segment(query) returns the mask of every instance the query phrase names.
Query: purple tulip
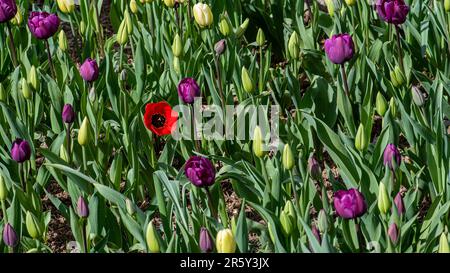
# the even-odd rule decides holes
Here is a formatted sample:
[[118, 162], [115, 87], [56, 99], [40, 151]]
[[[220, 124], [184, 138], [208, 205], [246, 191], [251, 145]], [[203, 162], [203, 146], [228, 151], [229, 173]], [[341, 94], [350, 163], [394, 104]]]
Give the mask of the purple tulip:
[[10, 21], [16, 15], [17, 11], [17, 6], [15, 0], [0, 0], [0, 23], [2, 23]]
[[35, 11], [30, 14], [28, 21], [28, 25], [31, 32], [37, 39], [47, 39], [53, 36], [57, 31], [59, 27], [60, 23], [59, 17], [55, 14], [51, 14], [46, 12], [35, 12]]
[[63, 108], [62, 114], [62, 118], [64, 122], [69, 124], [74, 122], [75, 118], [75, 113], [73, 108], [71, 104], [65, 104]]
[[406, 212], [404, 203], [403, 198], [400, 192], [399, 192], [394, 199], [394, 203], [396, 208], [397, 208], [398, 215], [400, 216], [404, 214]]
[[89, 58], [88, 57], [82, 65], [81, 65], [79, 70], [80, 74], [84, 80], [88, 82], [92, 82], [98, 79], [99, 73], [99, 69], [96, 60]]
[[213, 251], [214, 245], [213, 241], [207, 229], [203, 227], [202, 227], [200, 232], [199, 245], [200, 248], [203, 253], [208, 253]]
[[17, 162], [22, 163], [26, 161], [30, 158], [31, 154], [31, 148], [28, 142], [25, 140], [18, 138], [13, 142], [13, 144], [11, 150], [11, 158]]
[[336, 64], [342, 64], [349, 60], [353, 57], [354, 53], [354, 46], [352, 38], [349, 34], [340, 34], [334, 35], [330, 38], [326, 40], [324, 45], [326, 54], [330, 61]]
[[391, 241], [395, 246], [398, 242], [399, 232], [397, 225], [394, 223], [392, 223], [388, 229], [388, 234]]
[[387, 145], [384, 151], [383, 160], [384, 165], [389, 167], [391, 170], [395, 170], [401, 163], [401, 156], [399, 151], [395, 145], [391, 143]]
[[397, 25], [402, 24], [406, 21], [406, 18], [409, 11], [409, 6], [407, 6], [403, 0], [378, 0], [376, 4], [376, 10], [378, 14], [383, 21]]
[[215, 169], [213, 165], [210, 160], [204, 157], [198, 156], [193, 156], [185, 163], [185, 172], [187, 177], [191, 182], [193, 184], [198, 187], [205, 187], [213, 185], [215, 181]]
[[320, 166], [316, 159], [314, 157], [310, 157], [308, 160], [308, 166], [307, 164], [309, 174], [310, 174], [313, 179], [316, 180], [316, 181], [321, 179], [322, 175], [321, 167]]
[[11, 247], [15, 247], [17, 245], [18, 241], [17, 235], [13, 227], [8, 223], [5, 224], [3, 231], [3, 240], [7, 246]]
[[349, 190], [338, 190], [334, 195], [334, 206], [338, 215], [345, 219], [353, 219], [361, 216], [365, 213], [367, 209], [367, 205], [362, 194], [356, 189], [353, 188]]
[[182, 80], [181, 80], [178, 86], [178, 93], [183, 102], [187, 104], [192, 104], [194, 101], [195, 97], [199, 97], [200, 95], [200, 88], [195, 79], [191, 78], [186, 78]]
[[89, 208], [85, 201], [85, 199], [81, 196], [80, 196], [77, 203], [77, 209], [78, 215], [82, 218], [87, 218], [89, 215]]

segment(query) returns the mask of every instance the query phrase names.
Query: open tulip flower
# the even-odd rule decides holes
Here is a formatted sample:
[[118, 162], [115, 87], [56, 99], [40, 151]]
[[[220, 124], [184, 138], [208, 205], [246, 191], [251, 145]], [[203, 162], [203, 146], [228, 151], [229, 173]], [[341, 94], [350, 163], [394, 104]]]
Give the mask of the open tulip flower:
[[[450, 152], [450, 0], [344, 0], [305, 1], [133, 0], [88, 1], [72, 0], [31, 1], [21, 0], [0, 0], [0, 234], [0, 253], [141, 253], [151, 265], [164, 260], [165, 253], [197, 252], [204, 256], [213, 253], [354, 253], [445, 253], [449, 252]], [[165, 264], [164, 270], [174, 272], [202, 270], [199, 259], [190, 256], [184, 266], [178, 261]], [[285, 265], [297, 268], [300, 259], [286, 259]], [[278, 271], [277, 264], [270, 259], [269, 268]], [[110, 263], [98, 263], [104, 272]], [[209, 272], [219, 268], [216, 261]]]

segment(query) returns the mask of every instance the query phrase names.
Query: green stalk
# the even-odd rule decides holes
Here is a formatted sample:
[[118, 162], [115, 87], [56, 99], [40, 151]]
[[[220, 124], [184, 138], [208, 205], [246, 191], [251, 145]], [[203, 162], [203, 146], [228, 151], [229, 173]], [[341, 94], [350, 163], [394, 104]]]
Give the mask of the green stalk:
[[17, 55], [16, 48], [15, 48], [13, 35], [11, 29], [10, 23], [8, 21], [7, 26], [8, 33], [9, 39], [9, 43], [11, 51], [11, 57], [14, 67], [16, 67], [18, 66]]
[[215, 219], [218, 219], [218, 215], [216, 210], [213, 205], [212, 198], [212, 196], [210, 192], [209, 187], [205, 187], [206, 194], [207, 192], [209, 206], [212, 214]]
[[52, 76], [55, 81], [57, 80], [56, 77], [55, 69], [54, 68], [51, 54], [49, 45], [48, 40], [45, 40], [45, 44], [47, 52], [49, 63], [50, 68], [52, 75]]
[[259, 89], [260, 93], [262, 93], [264, 88], [263, 83], [264, 85], [264, 79], [263, 72], [264, 74], [263, 67], [264, 69], [263, 62], [263, 57], [262, 46], [260, 46], [259, 49], [260, 60], [259, 79]]
[[70, 128], [70, 124], [67, 124], [66, 129], [66, 137], [67, 149], [68, 161], [69, 166], [71, 162], [71, 145]]
[[398, 26], [396, 25], [395, 24], [396, 35], [396, 39], [398, 51], [399, 57], [398, 55], [400, 68], [402, 72], [402, 73], [406, 76], [404, 68], [403, 59], [403, 53], [400, 40], [400, 30]]
[[86, 174], [87, 170], [87, 165], [86, 150], [85, 146], [82, 146], [82, 156], [83, 166], [83, 170]]
[[1, 204], [3, 215], [4, 224], [8, 223], [8, 219], [6, 209], [5, 201], [3, 200], [2, 199]]
[[292, 170], [289, 170], [289, 173], [292, 185], [293, 195], [294, 193], [295, 204], [298, 204], [298, 200], [297, 191], [295, 186], [295, 182], [293, 177]]
[[88, 253], [87, 234], [86, 230], [87, 226], [87, 222], [86, 224], [87, 220], [86, 219], [82, 219], [82, 231], [83, 243], [83, 247], [84, 253]]
[[348, 98], [350, 99], [350, 95], [348, 83], [347, 76], [345, 69], [344, 64], [341, 64], [341, 70], [344, 87], [344, 90]]

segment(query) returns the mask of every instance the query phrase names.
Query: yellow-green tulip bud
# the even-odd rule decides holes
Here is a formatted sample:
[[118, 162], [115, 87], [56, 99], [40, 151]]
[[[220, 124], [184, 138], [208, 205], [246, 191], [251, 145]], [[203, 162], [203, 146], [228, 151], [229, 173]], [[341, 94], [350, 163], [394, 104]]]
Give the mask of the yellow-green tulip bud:
[[398, 87], [400, 85], [396, 77], [396, 75], [395, 71], [390, 71], [390, 79], [392, 83], [392, 84], [394, 87]]
[[290, 201], [292, 200], [288, 200], [285, 205], [283, 210], [286, 214], [294, 219], [294, 227], [295, 225], [295, 220], [297, 217], [296, 218], [296, 213], [292, 202]]
[[378, 202], [378, 207], [380, 211], [382, 214], [386, 214], [389, 210], [391, 207], [391, 201], [389, 197], [389, 195], [385, 186], [383, 182], [381, 182], [379, 186], [378, 199], [377, 204]]
[[182, 53], [183, 48], [181, 39], [177, 32], [174, 38], [174, 40], [172, 46], [173, 55], [176, 57], [180, 57]]
[[81, 35], [83, 36], [85, 32], [86, 28], [86, 25], [84, 21], [81, 21], [80, 23], [79, 30]]
[[182, 73], [181, 72], [180, 65], [180, 61], [178, 57], [174, 57], [173, 59], [173, 63], [174, 71], [178, 74]]
[[256, 42], [258, 45], [258, 46], [262, 47], [264, 45], [265, 41], [265, 36], [264, 32], [260, 27], [257, 33]]
[[64, 30], [62, 30], [59, 32], [58, 39], [58, 44], [61, 51], [64, 52], [67, 50], [68, 46], [67, 38], [65, 33]]
[[57, 2], [58, 6], [61, 11], [61, 12], [66, 13], [70, 13], [74, 11], [75, 7], [75, 5], [74, 0], [57, 0]]
[[203, 3], [198, 3], [194, 5], [193, 10], [194, 18], [198, 25], [202, 28], [209, 27], [213, 22], [213, 16], [212, 12], [210, 8], [207, 4]]
[[325, 3], [329, 14], [332, 18], [334, 15], [335, 8], [334, 1], [332, 0], [325, 0]]
[[15, 15], [10, 21], [12, 24], [16, 25], [20, 25], [23, 21], [23, 16], [19, 6], [17, 6], [17, 11]]
[[229, 36], [232, 30], [232, 27], [228, 17], [224, 15], [222, 15], [219, 24], [219, 29], [222, 35], [226, 37]]
[[256, 157], [261, 158], [265, 155], [265, 152], [263, 148], [263, 139], [261, 130], [259, 126], [256, 126], [254, 130], [252, 148], [253, 146], [253, 151]]
[[445, 233], [443, 232], [440, 237], [439, 244], [438, 254], [439, 253], [450, 253], [450, 249], [448, 241], [448, 239]]
[[28, 74], [28, 82], [35, 91], [38, 91], [39, 85], [39, 79], [37, 71], [35, 66], [33, 65], [32, 65]]
[[157, 233], [156, 229], [153, 224], [153, 220], [151, 221], [150, 221], [147, 227], [146, 234], [146, 239], [147, 245], [149, 252], [153, 253], [157, 253], [160, 252], [159, 242], [157, 236], [156, 231]]
[[175, 0], [165, 0], [163, 1], [166, 6], [170, 8], [174, 7], [175, 3]]
[[0, 101], [5, 101], [7, 96], [6, 90], [3, 85], [4, 84], [0, 83]]
[[132, 216], [136, 213], [136, 209], [135, 206], [131, 200], [127, 198], [126, 201], [126, 209], [128, 214]]
[[282, 211], [281, 210], [280, 216], [280, 220], [283, 230], [284, 234], [288, 236], [291, 235], [292, 232], [294, 228], [293, 225], [294, 225], [293, 220], [286, 212]]
[[127, 43], [128, 39], [128, 31], [127, 22], [125, 18], [121, 23], [119, 27], [118, 32], [116, 38], [118, 44], [123, 45]]
[[393, 117], [395, 118], [397, 115], [397, 109], [394, 97], [393, 96], [390, 100], [389, 104], [389, 108], [392, 116]]
[[7, 198], [8, 194], [8, 190], [4, 181], [4, 179], [2, 175], [0, 175], [0, 201], [5, 201]]
[[85, 117], [82, 123], [78, 133], [78, 143], [82, 146], [83, 146], [87, 145], [90, 139], [90, 123], [88, 118], [86, 117]]
[[32, 98], [32, 93], [30, 88], [28, 84], [26, 79], [24, 78], [22, 78], [21, 81], [21, 88], [23, 97], [28, 100]]
[[348, 6], [352, 6], [356, 4], [356, 0], [345, 0], [345, 2]]
[[282, 160], [283, 167], [287, 170], [291, 170], [294, 166], [294, 157], [291, 149], [289, 144], [286, 144], [284, 147], [283, 151]]
[[253, 81], [250, 76], [246, 67], [244, 66], [243, 65], [242, 70], [241, 77], [244, 90], [248, 93], [253, 93], [254, 89], [254, 86]]
[[28, 211], [27, 210], [26, 217], [26, 226], [28, 233], [33, 239], [37, 239], [41, 237], [43, 233], [44, 228], [42, 223], [38, 219], [37, 217], [30, 213], [32, 212]]
[[444, 8], [446, 12], [450, 12], [450, 0], [444, 0]]
[[364, 124], [360, 124], [355, 138], [355, 146], [358, 151], [362, 151], [366, 150], [368, 146], [368, 142], [365, 133], [365, 129], [363, 125]]
[[229, 229], [222, 229], [224, 230], [220, 230], [217, 234], [216, 241], [216, 248], [218, 253], [235, 253], [236, 247], [236, 242], [231, 230]]
[[133, 23], [130, 15], [128, 11], [128, 9], [126, 9], [124, 13], [124, 19], [126, 22], [127, 30], [128, 34], [131, 34], [133, 31]]
[[376, 110], [379, 115], [382, 116], [386, 113], [388, 105], [386, 100], [383, 95], [379, 92], [378, 91], [376, 98]]
[[291, 59], [298, 59], [300, 55], [300, 48], [299, 41], [299, 37], [296, 31], [294, 31], [291, 35], [289, 39], [288, 45], [288, 49], [289, 55]]
[[63, 146], [65, 145], [61, 145], [60, 148], [60, 158], [66, 162], [69, 162], [69, 156], [67, 151], [65, 147]]
[[403, 85], [406, 81], [405, 76], [401, 70], [399, 66], [396, 66], [394, 69], [395, 77], [397, 81], [398, 86], [399, 86]]
[[131, 9], [132, 13], [136, 14], [138, 11], [138, 6], [136, 0], [131, 0], [129, 5], [130, 7], [130, 11]]
[[321, 209], [319, 212], [318, 216], [318, 220], [317, 222], [319, 230], [322, 233], [324, 233], [328, 231], [329, 224], [328, 223], [328, 218], [326, 214], [324, 209]]
[[250, 21], [248, 17], [237, 29], [235, 33], [235, 34], [237, 38], [241, 38], [244, 34], [247, 28], [248, 28], [249, 22]]

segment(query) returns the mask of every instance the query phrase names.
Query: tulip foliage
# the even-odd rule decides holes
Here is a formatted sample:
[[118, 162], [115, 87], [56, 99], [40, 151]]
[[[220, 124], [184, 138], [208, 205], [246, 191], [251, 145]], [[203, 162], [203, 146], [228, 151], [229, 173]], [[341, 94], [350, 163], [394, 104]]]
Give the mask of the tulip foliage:
[[[166, 253], [199, 252], [210, 253], [285, 252], [449, 252], [450, 166], [449, 120], [450, 116], [450, 4], [446, 1], [423, 0], [329, 1], [281, 0], [274, 1], [198, 0], [170, 1], [163, 0], [51, 1], [0, 0], [0, 238], [0, 252], [78, 252], [101, 253], [124, 252]], [[197, 103], [202, 110], [218, 107], [218, 117], [231, 116], [233, 125], [245, 127], [245, 139], [225, 138], [223, 131], [208, 138], [196, 126], [195, 118], [184, 118], [186, 113], [194, 113]], [[238, 121], [238, 111], [225, 112], [227, 106], [248, 109], [253, 106], [278, 107], [278, 140], [268, 145], [264, 126]], [[177, 126], [194, 124], [181, 139], [174, 136]], [[212, 118], [204, 115], [197, 122], [205, 124]]]

